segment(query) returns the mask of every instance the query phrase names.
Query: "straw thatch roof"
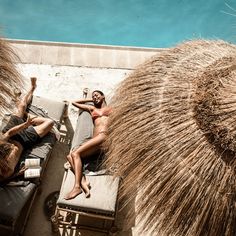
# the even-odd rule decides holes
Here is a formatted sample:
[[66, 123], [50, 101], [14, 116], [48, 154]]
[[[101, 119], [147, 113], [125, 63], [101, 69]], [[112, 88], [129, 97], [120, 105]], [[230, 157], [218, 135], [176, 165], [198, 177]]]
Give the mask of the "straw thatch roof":
[[19, 59], [10, 46], [8, 42], [1, 38], [0, 39], [0, 92], [1, 90], [0, 97], [0, 115], [4, 114], [3, 113], [11, 108], [10, 104], [12, 101], [11, 99], [15, 97], [14, 90], [16, 88], [18, 88], [22, 86], [21, 82], [22, 84], [21, 78], [15, 66], [15, 63], [20, 60]]
[[213, 236], [236, 235], [236, 159], [235, 155], [236, 145], [236, 46], [222, 41], [211, 41], [197, 40], [184, 43], [174, 48], [163, 51], [138, 68], [126, 79], [120, 85], [113, 99], [114, 111], [110, 118], [109, 137], [106, 144], [108, 148], [106, 164], [108, 168], [115, 166], [118, 175], [123, 177], [121, 196], [128, 200], [136, 196], [136, 202], [138, 225], [143, 224], [141, 232], [147, 229], [152, 231], [150, 235], [192, 236], [201, 235]]

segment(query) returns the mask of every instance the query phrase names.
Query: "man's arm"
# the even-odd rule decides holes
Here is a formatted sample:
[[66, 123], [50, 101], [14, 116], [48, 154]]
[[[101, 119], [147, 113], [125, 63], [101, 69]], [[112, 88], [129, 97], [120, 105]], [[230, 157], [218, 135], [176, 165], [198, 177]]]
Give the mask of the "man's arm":
[[3, 140], [6, 141], [7, 141], [13, 136], [22, 130], [26, 128], [31, 125], [32, 121], [34, 118], [35, 117], [31, 118], [28, 115], [26, 122], [23, 123], [15, 126], [8, 130], [7, 132], [3, 134]]

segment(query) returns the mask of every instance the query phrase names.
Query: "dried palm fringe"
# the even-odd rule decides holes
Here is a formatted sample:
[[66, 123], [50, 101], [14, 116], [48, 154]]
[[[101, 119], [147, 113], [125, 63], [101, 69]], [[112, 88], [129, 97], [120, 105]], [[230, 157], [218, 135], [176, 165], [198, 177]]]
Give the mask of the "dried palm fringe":
[[11, 99], [15, 97], [14, 90], [16, 88], [18, 88], [22, 86], [22, 82], [21, 77], [16, 68], [15, 62], [19, 62], [19, 58], [18, 57], [10, 46], [8, 42], [2, 38], [0, 38], [0, 92], [1, 90], [0, 97], [0, 115], [4, 114], [4, 112], [9, 111], [11, 103]]
[[[236, 139], [235, 128], [231, 126], [234, 122], [234, 118], [236, 114], [235, 103], [236, 96], [233, 95], [233, 91], [229, 92], [232, 88], [236, 87], [236, 70], [236, 62], [234, 58], [223, 58], [219, 61], [218, 61], [210, 67], [208, 69], [201, 77], [196, 93], [195, 115], [199, 126], [205, 133], [208, 138], [208, 141], [212, 143], [217, 149], [217, 151], [222, 153], [222, 158], [227, 162], [232, 162], [236, 151]], [[230, 66], [225, 67], [226, 63]]]
[[137, 195], [136, 207], [138, 223], [143, 225], [142, 231], [151, 230], [150, 235], [193, 236], [231, 236], [236, 235], [236, 216], [235, 147], [236, 117], [236, 76], [233, 64], [236, 57], [236, 46], [220, 41], [212, 41], [196, 40], [181, 44], [175, 48], [163, 51], [138, 68], [126, 79], [121, 83], [113, 99], [114, 111], [110, 118], [109, 137], [105, 145], [107, 151], [106, 168], [116, 166], [118, 175], [123, 177], [121, 192], [122, 200], [126, 199], [128, 201]]

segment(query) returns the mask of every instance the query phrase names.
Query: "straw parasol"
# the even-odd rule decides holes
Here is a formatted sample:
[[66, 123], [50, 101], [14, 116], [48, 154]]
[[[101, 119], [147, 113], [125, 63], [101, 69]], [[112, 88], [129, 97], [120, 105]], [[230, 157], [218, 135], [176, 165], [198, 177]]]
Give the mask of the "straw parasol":
[[113, 98], [113, 113], [110, 118], [109, 135], [106, 144], [107, 152], [106, 164], [108, 168], [117, 168], [117, 174], [123, 178], [121, 189], [121, 197], [127, 201], [136, 196], [137, 225], [142, 225], [140, 235], [145, 235], [146, 229], [151, 235], [192, 236], [231, 236], [236, 235], [236, 161], [235, 153], [236, 149], [236, 46], [222, 41], [193, 40], [164, 51], [154, 57], [139, 67], [126, 79], [121, 83]]
[[19, 59], [9, 44], [5, 39], [1, 38], [0, 39], [0, 91], [1, 89], [0, 98], [0, 115], [4, 114], [4, 112], [9, 111], [12, 100], [15, 96], [14, 91], [14, 89], [18, 88], [22, 86], [22, 81], [20, 75], [17, 70], [16, 67], [15, 63], [20, 61], [19, 60]]

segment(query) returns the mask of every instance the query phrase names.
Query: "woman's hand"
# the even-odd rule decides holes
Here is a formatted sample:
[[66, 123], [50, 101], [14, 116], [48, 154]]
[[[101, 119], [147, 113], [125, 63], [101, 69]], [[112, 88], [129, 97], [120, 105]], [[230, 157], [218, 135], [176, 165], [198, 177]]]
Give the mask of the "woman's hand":
[[89, 89], [88, 88], [84, 88], [83, 91], [83, 97], [86, 98], [87, 98], [88, 93]]

